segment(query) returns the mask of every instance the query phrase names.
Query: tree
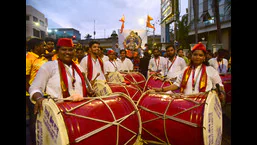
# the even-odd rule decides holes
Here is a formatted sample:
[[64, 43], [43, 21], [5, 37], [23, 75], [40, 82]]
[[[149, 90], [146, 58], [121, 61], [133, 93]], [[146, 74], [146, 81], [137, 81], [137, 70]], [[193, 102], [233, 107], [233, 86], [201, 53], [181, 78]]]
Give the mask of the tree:
[[216, 26], [217, 28], [216, 43], [221, 44], [221, 26], [220, 21], [219, 6], [219, 0], [213, 0], [214, 11]]
[[85, 35], [87, 36], [83, 37], [88, 40], [92, 38], [92, 35], [88, 34]]
[[225, 0], [225, 13], [228, 13], [231, 17], [231, 0]]
[[182, 47], [184, 49], [190, 49], [190, 46], [188, 40], [189, 27], [188, 20], [188, 13], [186, 13], [186, 14], [182, 16], [181, 20], [178, 21], [178, 40], [180, 47]]
[[195, 43], [198, 43], [198, 0], [193, 0], [193, 6], [194, 20], [193, 18], [194, 23], [195, 37]]

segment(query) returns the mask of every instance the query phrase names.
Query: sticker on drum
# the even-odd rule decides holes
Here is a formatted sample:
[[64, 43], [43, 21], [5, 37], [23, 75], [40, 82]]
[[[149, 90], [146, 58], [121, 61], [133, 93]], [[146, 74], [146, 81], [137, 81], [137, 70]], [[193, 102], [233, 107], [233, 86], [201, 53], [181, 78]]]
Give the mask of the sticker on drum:
[[38, 145], [64, 145], [69, 144], [68, 136], [66, 128], [62, 114], [61, 114], [59, 109], [56, 105], [54, 101], [51, 99], [44, 99], [42, 102], [43, 109], [40, 114], [37, 115], [36, 126], [36, 141]]
[[213, 91], [209, 93], [205, 103], [203, 121], [203, 129], [204, 145], [221, 145], [222, 137], [222, 110], [220, 101], [216, 93], [216, 92]]
[[92, 86], [96, 94], [96, 96], [101, 96], [108, 95], [112, 93], [112, 91], [110, 87], [106, 81], [99, 81], [99, 80], [95, 82], [93, 86]]
[[121, 74], [120, 72], [116, 71], [114, 72], [110, 72], [107, 77], [108, 77], [108, 82], [117, 83], [119, 83], [124, 82], [124, 78]]

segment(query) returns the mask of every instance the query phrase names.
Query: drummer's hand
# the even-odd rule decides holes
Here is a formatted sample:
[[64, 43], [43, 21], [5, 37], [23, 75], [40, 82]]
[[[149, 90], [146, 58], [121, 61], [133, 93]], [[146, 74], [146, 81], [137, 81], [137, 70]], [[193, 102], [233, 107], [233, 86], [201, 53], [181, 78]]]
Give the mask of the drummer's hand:
[[39, 113], [40, 115], [40, 113], [43, 109], [42, 104], [42, 102], [45, 98], [44, 97], [40, 97], [40, 98], [36, 100], [36, 102], [34, 106], [34, 114], [35, 114]]
[[226, 102], [226, 96], [225, 92], [221, 91], [220, 95], [217, 96], [219, 97], [221, 104], [221, 106], [224, 107]]
[[70, 98], [73, 100], [71, 101], [82, 101], [84, 99], [83, 96], [82, 96], [79, 94], [74, 94], [69, 97]]
[[161, 92], [162, 90], [162, 88], [158, 88], [152, 87], [153, 88], [149, 88], [155, 91], [156, 92]]
[[93, 89], [92, 91], [88, 91], [88, 95], [91, 97], [95, 97], [96, 95], [95, 91]]

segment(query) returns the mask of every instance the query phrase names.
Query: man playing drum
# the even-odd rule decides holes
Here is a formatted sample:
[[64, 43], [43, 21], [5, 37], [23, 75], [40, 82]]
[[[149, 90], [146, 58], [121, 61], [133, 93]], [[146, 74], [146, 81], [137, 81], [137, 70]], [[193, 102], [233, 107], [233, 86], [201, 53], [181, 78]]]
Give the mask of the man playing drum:
[[89, 51], [88, 55], [81, 60], [80, 65], [83, 69], [84, 72], [86, 73], [89, 80], [89, 81], [100, 80], [106, 81], [106, 79], [104, 75], [104, 68], [103, 61], [99, 56], [99, 47], [100, 43], [96, 41], [92, 40], [94, 41], [89, 42]]
[[34, 109], [34, 114], [37, 114], [42, 108], [42, 103], [44, 92], [52, 98], [65, 98], [69, 97], [73, 101], [80, 101], [84, 99], [82, 98], [94, 93], [88, 91], [86, 85], [84, 78], [82, 69], [71, 60], [74, 56], [74, 46], [72, 40], [68, 38], [60, 38], [57, 43], [57, 47], [56, 51], [58, 55], [58, 59], [53, 61], [49, 61], [43, 64], [40, 68], [36, 76], [29, 89], [30, 98], [31, 102], [35, 104]]
[[120, 67], [118, 62], [117, 61], [116, 59], [115, 61], [115, 51], [111, 49], [111, 50], [108, 51], [107, 54], [109, 58], [109, 60], [104, 62], [104, 72], [105, 76], [107, 79], [108, 82], [108, 77], [109, 73], [118, 71], [119, 66]]
[[180, 89], [180, 92], [186, 94], [186, 95], [191, 94], [195, 94], [201, 92], [206, 92], [216, 88], [216, 83], [220, 86], [218, 89], [222, 93], [218, 93], [220, 99], [223, 104], [225, 100], [224, 87], [218, 71], [216, 70], [211, 66], [210, 67], [208, 63], [206, 60], [206, 48], [203, 44], [199, 42], [199, 43], [195, 45], [192, 49], [192, 56], [191, 61], [188, 67], [185, 67], [178, 77], [174, 83], [169, 86], [161, 88], [151, 88], [154, 90], [158, 92], [162, 91], [163, 92], [169, 91], [169, 90], [173, 91], [179, 89]]

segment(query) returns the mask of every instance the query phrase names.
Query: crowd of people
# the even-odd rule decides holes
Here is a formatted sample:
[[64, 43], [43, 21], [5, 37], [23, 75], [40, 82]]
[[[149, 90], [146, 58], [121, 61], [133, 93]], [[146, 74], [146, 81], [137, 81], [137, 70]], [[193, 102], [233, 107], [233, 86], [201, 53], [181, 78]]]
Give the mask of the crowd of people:
[[[25, 97], [30, 119], [30, 133], [33, 144], [35, 142], [35, 126], [36, 114], [42, 110], [42, 101], [48, 96], [55, 98], [68, 98], [74, 101], [81, 101], [85, 97], [95, 97], [94, 91], [90, 89], [95, 80], [108, 81], [108, 74], [112, 72], [130, 72], [134, 71], [142, 73], [147, 78], [153, 74], [159, 75], [169, 79], [174, 83], [170, 86], [161, 88], [151, 88], [156, 92], [160, 91], [164, 92], [180, 89], [181, 92], [187, 94], [208, 91], [216, 87], [218, 83], [223, 92], [225, 91], [220, 76], [218, 75], [231, 72], [231, 57], [226, 55], [227, 50], [223, 49], [218, 49], [216, 56], [206, 49], [202, 43], [196, 44], [186, 57], [182, 49], [177, 49], [172, 45], [165, 46], [166, 51], [164, 56], [158, 48], [154, 48], [150, 54], [147, 43], [140, 53], [136, 51], [132, 54], [127, 55], [128, 52], [126, 48], [120, 50], [118, 46], [112, 50], [105, 51], [100, 45], [98, 41], [93, 40], [88, 44], [88, 48], [79, 44], [74, 44], [71, 38], [59, 38], [56, 44], [54, 39], [48, 38], [44, 39], [36, 38], [32, 38], [27, 41], [26, 46], [28, 51], [26, 55], [26, 90], [29, 95]], [[132, 47], [132, 44], [127, 46]], [[221, 93], [221, 100], [223, 93]]]

